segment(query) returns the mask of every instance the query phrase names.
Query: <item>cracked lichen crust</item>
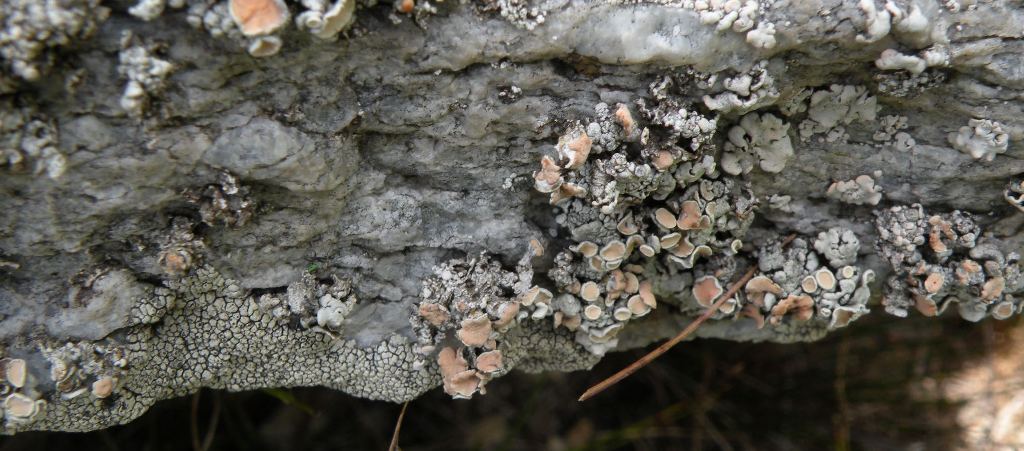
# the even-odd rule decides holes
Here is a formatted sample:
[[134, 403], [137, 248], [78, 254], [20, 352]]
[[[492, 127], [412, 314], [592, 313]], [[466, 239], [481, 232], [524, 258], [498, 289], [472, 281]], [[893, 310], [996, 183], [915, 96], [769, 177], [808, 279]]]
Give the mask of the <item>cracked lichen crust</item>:
[[[263, 302], [208, 267], [200, 267], [192, 274], [155, 290], [151, 297], [139, 300], [137, 311], [150, 313], [142, 318], [141, 324], [121, 329], [99, 342], [61, 342], [46, 340], [7, 347], [6, 356], [18, 356], [30, 363], [24, 385], [6, 396], [18, 395], [40, 405], [29, 418], [16, 417], [8, 408], [4, 428], [6, 433], [28, 430], [86, 431], [125, 423], [141, 415], [156, 401], [191, 393], [203, 386], [237, 391], [272, 386], [284, 387], [322, 385], [362, 397], [397, 402], [410, 400], [441, 383], [436, 363], [422, 361], [413, 341], [400, 332], [367, 347], [346, 336], [345, 323], [331, 330], [340, 334], [335, 336], [324, 329], [304, 325], [300, 315], [288, 322], [262, 307]], [[590, 368], [598, 359], [575, 345], [571, 335], [525, 324], [506, 335], [498, 348], [504, 355], [504, 373], [514, 368], [530, 371], [570, 371]], [[336, 288], [318, 298], [339, 294]], [[302, 297], [291, 290], [289, 297]]]
[[[398, 335], [369, 347], [359, 347], [353, 341], [314, 331], [282, 325], [271, 313], [261, 309], [256, 299], [208, 267], [202, 267], [192, 275], [176, 280], [167, 288], [156, 289], [154, 303], [175, 306], [153, 324], [126, 328], [106, 339], [124, 349], [125, 361], [112, 394], [104, 399], [87, 394], [67, 399], [50, 389], [49, 373], [34, 372], [32, 378], [47, 407], [31, 422], [6, 422], [5, 431], [10, 432], [27, 429], [81, 431], [124, 423], [140, 415], [153, 403], [159, 400], [191, 393], [201, 387], [241, 390], [272, 386], [297, 386], [322, 385], [344, 390], [358, 396], [395, 401], [411, 399], [436, 385], [438, 381], [429, 371], [413, 369], [414, 354], [408, 339]], [[28, 348], [18, 351], [30, 355], [38, 351]]]

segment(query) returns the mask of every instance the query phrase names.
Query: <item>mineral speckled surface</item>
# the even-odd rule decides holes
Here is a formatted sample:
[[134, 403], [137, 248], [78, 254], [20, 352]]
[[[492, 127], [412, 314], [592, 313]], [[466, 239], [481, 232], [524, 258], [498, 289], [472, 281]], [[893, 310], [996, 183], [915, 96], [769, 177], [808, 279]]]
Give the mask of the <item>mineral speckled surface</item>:
[[129, 422], [156, 402], [208, 387], [232, 390], [319, 385], [374, 399], [403, 402], [439, 386], [455, 398], [478, 397], [510, 371], [571, 371], [591, 368], [607, 352], [638, 347], [672, 335], [707, 309], [750, 267], [756, 274], [698, 330], [698, 336], [788, 343], [815, 340], [866, 315], [958, 315], [970, 321], [1007, 319], [1024, 311], [1024, 277], [1020, 272], [1024, 219], [1024, 8], [1018, 1], [884, 1], [497, 0], [380, 2], [369, 0], [112, 0], [10, 0], [0, 10], [0, 401], [4, 434], [33, 430], [85, 431]]

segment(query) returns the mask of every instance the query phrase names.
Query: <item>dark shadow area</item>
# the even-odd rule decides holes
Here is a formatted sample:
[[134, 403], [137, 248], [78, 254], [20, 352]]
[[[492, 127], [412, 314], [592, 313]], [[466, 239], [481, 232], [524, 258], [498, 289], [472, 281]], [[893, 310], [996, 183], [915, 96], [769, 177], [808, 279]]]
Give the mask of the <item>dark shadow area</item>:
[[[410, 403], [401, 432], [402, 450], [608, 450], [612, 449], [817, 450], [949, 449], [966, 446], [963, 423], [957, 420], [965, 402], [948, 401], [941, 389], [972, 369], [994, 364], [992, 356], [1020, 346], [1020, 320], [971, 324], [949, 315], [942, 319], [913, 318], [900, 320], [882, 315], [870, 316], [818, 343], [783, 345], [704, 340], [684, 343], [632, 377], [583, 404], [575, 400], [589, 386], [642, 356], [644, 349], [610, 355], [589, 373], [531, 375], [516, 373], [491, 382], [487, 394], [468, 401], [452, 401], [438, 388]], [[203, 390], [193, 411], [194, 396], [162, 402], [133, 423], [87, 434], [27, 433], [0, 439], [0, 450], [201, 450], [209, 439], [209, 450], [386, 450], [401, 406], [355, 398], [318, 387], [236, 393]]]

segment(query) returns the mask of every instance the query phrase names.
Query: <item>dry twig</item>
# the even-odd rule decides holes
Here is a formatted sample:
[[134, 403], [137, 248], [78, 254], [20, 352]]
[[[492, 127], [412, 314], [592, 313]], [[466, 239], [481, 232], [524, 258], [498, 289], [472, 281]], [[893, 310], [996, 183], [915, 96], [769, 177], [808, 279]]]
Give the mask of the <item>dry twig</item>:
[[407, 400], [403, 405], [396, 423], [391, 442], [389, 446], [388, 451], [395, 451], [399, 450], [398, 444], [400, 431], [401, 427], [409, 402]]
[[[708, 319], [729, 299], [738, 292], [743, 285], [752, 278], [758, 268], [754, 265], [738, 280], [732, 284], [729, 288], [710, 308], [678, 334], [660, 346], [612, 376], [591, 387], [582, 394], [578, 400], [582, 402], [604, 391], [609, 387], [631, 375], [656, 359], [692, 334]], [[790, 235], [781, 243], [784, 248], [795, 239], [796, 235]]]

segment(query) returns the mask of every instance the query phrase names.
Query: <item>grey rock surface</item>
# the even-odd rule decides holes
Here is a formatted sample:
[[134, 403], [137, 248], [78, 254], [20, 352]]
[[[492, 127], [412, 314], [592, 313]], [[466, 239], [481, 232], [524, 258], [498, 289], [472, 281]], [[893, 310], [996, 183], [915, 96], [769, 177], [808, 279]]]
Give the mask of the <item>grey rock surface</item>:
[[[720, 309], [698, 335], [733, 340], [812, 341], [868, 312], [937, 315], [953, 304], [965, 319], [1007, 318], [1024, 310], [1024, 279], [1019, 270], [1024, 220], [1018, 200], [1024, 163], [1024, 6], [1019, 1], [653, 1], [498, 0], [398, 3], [347, 0], [280, 3], [290, 12], [278, 28], [252, 35], [227, 0], [58, 1], [45, 10], [32, 0], [10, 0], [0, 10], [0, 278], [0, 330], [4, 431], [97, 429], [134, 420], [155, 402], [206, 387], [230, 389], [322, 385], [364, 397], [401, 402], [440, 385], [455, 397], [469, 397], [508, 371], [566, 371], [591, 368], [606, 351], [642, 346], [671, 335], [709, 308]], [[751, 266], [759, 268], [754, 281], [718, 307], [710, 305]], [[353, 8], [355, 21], [338, 37], [329, 32]]]

